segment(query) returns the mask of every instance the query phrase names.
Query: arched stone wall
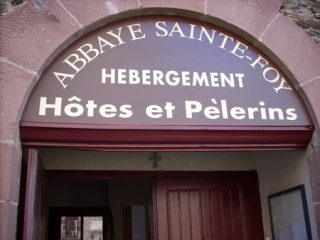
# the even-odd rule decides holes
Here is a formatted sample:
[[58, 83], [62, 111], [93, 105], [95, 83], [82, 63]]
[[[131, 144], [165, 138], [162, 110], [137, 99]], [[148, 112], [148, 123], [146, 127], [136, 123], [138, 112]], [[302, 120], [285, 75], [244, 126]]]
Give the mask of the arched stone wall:
[[288, 75], [303, 98], [311, 113], [316, 127], [314, 138], [309, 148], [309, 165], [314, 204], [318, 226], [320, 226], [320, 132], [318, 127], [320, 120], [320, 59], [320, 47], [301, 29], [279, 12], [282, 2], [277, 0], [217, 0], [213, 1], [207, 0], [202, 1], [194, 0], [120, 0], [92, 1], [80, 0], [76, 1], [62, 0], [47, 1], [43, 0], [28, 0], [0, 16], [0, 31], [1, 35], [0, 50], [0, 112], [0, 127], [1, 131], [0, 148], [1, 157], [0, 162], [0, 239], [15, 239], [18, 206], [19, 202], [19, 189], [21, 158], [21, 149], [19, 137], [19, 121], [28, 97], [43, 70], [50, 61], [62, 48], [82, 34], [100, 25], [118, 19], [143, 14], [151, 14], [160, 13], [172, 15], [176, 14], [208, 21], [216, 21], [224, 27], [233, 31], [260, 48]]

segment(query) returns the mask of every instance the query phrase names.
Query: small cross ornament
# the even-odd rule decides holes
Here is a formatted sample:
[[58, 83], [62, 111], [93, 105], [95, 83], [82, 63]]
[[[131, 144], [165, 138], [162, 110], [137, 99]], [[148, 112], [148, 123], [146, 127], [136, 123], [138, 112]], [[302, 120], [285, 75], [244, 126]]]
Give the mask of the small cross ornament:
[[152, 161], [153, 165], [153, 168], [156, 169], [159, 167], [158, 162], [160, 162], [162, 160], [160, 156], [159, 154], [158, 156], [158, 152], [153, 152], [152, 156], [150, 158], [149, 156], [149, 161]]

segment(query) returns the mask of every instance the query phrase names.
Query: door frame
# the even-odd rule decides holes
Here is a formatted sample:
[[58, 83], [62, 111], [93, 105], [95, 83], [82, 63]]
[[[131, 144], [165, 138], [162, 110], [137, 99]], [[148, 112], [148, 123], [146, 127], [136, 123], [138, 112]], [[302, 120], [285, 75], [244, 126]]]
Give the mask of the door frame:
[[[98, 180], [121, 179], [143, 179], [152, 181], [152, 185], [153, 187], [152, 191], [153, 199], [153, 210], [156, 211], [156, 186], [155, 182], [157, 179], [170, 178], [181, 178], [185, 177], [192, 178], [218, 178], [228, 178], [232, 181], [233, 179], [237, 179], [241, 177], [242, 181], [252, 184], [252, 179], [256, 179], [258, 185], [258, 177], [256, 171], [184, 171], [116, 171], [98, 171], [90, 170], [92, 171], [84, 170], [46, 170], [45, 173], [46, 179], [67, 179]], [[29, 213], [25, 211], [24, 231], [32, 229], [32, 227], [27, 219]], [[29, 174], [27, 178], [26, 196], [30, 195], [29, 194], [28, 186], [37, 186], [36, 182], [31, 183]], [[156, 214], [153, 214], [154, 226], [154, 234], [156, 240], [157, 238], [157, 225]], [[26, 209], [30, 204], [35, 203], [26, 197]], [[38, 239], [36, 238], [23, 238], [25, 240]], [[259, 196], [260, 210], [261, 206], [260, 193]], [[30, 193], [34, 195], [36, 190]], [[29, 154], [29, 159], [33, 155]], [[262, 222], [262, 216], [261, 219]]]
[[39, 157], [37, 149], [28, 148], [27, 151], [27, 170], [25, 192], [25, 198], [24, 213], [22, 239], [25, 240], [31, 240], [44, 239], [46, 234], [46, 225], [41, 224], [45, 218], [45, 207], [44, 203], [45, 193], [44, 194], [45, 188], [46, 176]]

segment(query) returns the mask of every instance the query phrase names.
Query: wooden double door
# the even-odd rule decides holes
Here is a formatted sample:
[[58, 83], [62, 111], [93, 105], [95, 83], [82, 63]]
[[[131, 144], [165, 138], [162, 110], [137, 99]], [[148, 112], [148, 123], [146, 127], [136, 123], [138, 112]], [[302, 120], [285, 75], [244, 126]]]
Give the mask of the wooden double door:
[[155, 189], [156, 232], [157, 240], [258, 240], [263, 239], [263, 234], [260, 202], [257, 179], [255, 172], [246, 172], [238, 173], [212, 173], [213, 176], [201, 177], [167, 177], [157, 178]]

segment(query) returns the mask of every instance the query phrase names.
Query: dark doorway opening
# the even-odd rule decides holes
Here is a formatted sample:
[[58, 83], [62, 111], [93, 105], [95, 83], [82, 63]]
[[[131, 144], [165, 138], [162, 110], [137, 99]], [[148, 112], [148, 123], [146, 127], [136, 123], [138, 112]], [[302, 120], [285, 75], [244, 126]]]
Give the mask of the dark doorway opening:
[[152, 183], [151, 179], [87, 179], [82, 176], [78, 179], [52, 178], [47, 179], [46, 204], [49, 211], [48, 218], [48, 240], [93, 240], [140, 239], [149, 240], [153, 239], [152, 204]]

